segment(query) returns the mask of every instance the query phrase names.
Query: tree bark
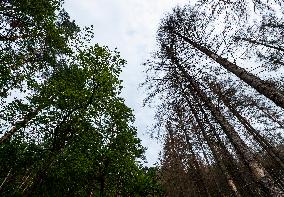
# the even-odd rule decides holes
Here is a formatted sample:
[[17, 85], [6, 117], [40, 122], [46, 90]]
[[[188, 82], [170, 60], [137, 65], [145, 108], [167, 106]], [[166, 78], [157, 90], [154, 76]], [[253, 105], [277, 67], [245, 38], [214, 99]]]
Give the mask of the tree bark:
[[259, 41], [249, 38], [247, 38], [235, 37], [235, 39], [244, 41], [254, 44], [265, 46], [265, 47], [273, 49], [284, 52], [284, 49], [282, 47], [276, 46], [271, 45], [266, 43], [263, 41]]
[[[196, 183], [196, 185], [198, 189], [200, 196], [206, 196], [210, 197], [210, 194], [207, 187], [206, 186], [204, 179], [203, 173], [197, 158], [196, 157], [194, 150], [193, 152], [193, 147], [191, 143], [188, 135], [184, 129], [182, 127], [182, 130], [185, 136], [187, 147], [190, 153], [191, 153], [192, 159], [193, 164], [190, 164], [193, 168], [195, 172], [195, 177], [197, 178]], [[173, 135], [172, 128], [169, 128], [169, 133], [171, 138], [174, 138], [172, 137]]]
[[30, 120], [36, 116], [41, 109], [39, 108], [38, 108], [33, 111], [29, 113], [25, 116], [24, 117], [22, 120], [16, 122], [14, 126], [0, 138], [0, 145], [4, 143], [6, 141], [10, 140], [13, 135], [21, 128], [25, 127]]
[[209, 197], [211, 196], [207, 186], [206, 185], [204, 176], [203, 171], [201, 168], [200, 164], [198, 163], [197, 159], [193, 150], [193, 148], [189, 140], [189, 137], [185, 130], [183, 130], [185, 135], [188, 147], [190, 152], [192, 153], [193, 157], [194, 165], [197, 170], [198, 170], [200, 183], [204, 189], [204, 190], [201, 191], [206, 191], [206, 195]]
[[212, 115], [220, 125], [240, 156], [243, 161], [247, 164], [251, 171], [253, 176], [267, 194], [271, 196], [283, 196], [284, 192], [275, 184], [271, 177], [262, 165], [258, 162], [253, 154], [250, 149], [240, 137], [238, 133], [236, 132], [234, 128], [226, 119], [222, 114], [219, 109], [215, 106], [211, 100], [206, 94], [199, 86], [197, 82], [191, 77], [179, 63], [175, 57], [173, 53], [173, 49], [166, 48], [167, 54], [171, 60], [173, 64], [175, 64], [177, 68], [184, 76], [189, 84], [188, 86], [189, 90], [195, 94], [204, 104], [208, 108]]
[[269, 142], [266, 138], [260, 135], [259, 131], [258, 131], [252, 127], [250, 123], [248, 122], [246, 118], [241, 115], [230, 103], [230, 102], [226, 96], [221, 92], [220, 87], [217, 86], [217, 84], [213, 85], [210, 85], [210, 89], [221, 99], [224, 104], [232, 113], [246, 129], [249, 134], [253, 136], [253, 137], [267, 152], [281, 167], [282, 168], [284, 169], [284, 162], [280, 156], [279, 156], [277, 151]]
[[253, 105], [258, 109], [264, 113], [262, 114], [264, 114], [270, 119], [274, 122], [278, 124], [281, 129], [284, 129], [284, 123], [278, 120], [277, 117], [276, 117], [271, 114], [267, 108], [260, 106], [256, 103]]
[[184, 36], [178, 32], [172, 31], [173, 35], [174, 34], [188, 43], [193, 47], [198, 50], [205, 54], [209, 57], [211, 58], [225, 68], [225, 69], [234, 74], [257, 91], [272, 101], [278, 106], [284, 109], [284, 96], [276, 87], [269, 85], [266, 81], [262, 80], [258, 77], [248, 72], [244, 69], [224, 58], [220, 56], [214, 52], [205, 47], [204, 47], [185, 36]]
[[218, 165], [223, 173], [225, 177], [229, 187], [236, 197], [241, 197], [241, 196], [236, 186], [232, 177], [227, 170], [222, 160], [219, 156], [220, 152], [219, 154], [216, 149], [216, 145], [213, 140], [209, 138], [209, 137], [206, 133], [205, 128], [204, 128], [201, 120], [200, 120], [196, 111], [189, 100], [187, 99], [188, 104], [190, 108], [201, 131], [203, 136], [207, 143]]

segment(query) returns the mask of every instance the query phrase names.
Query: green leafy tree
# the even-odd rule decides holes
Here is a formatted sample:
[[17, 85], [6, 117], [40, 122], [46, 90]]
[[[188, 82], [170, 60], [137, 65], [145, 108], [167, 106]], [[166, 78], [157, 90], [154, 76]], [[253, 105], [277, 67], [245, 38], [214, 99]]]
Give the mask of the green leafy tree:
[[62, 7], [62, 2], [57, 0], [48, 1], [50, 0], [31, 1], [29, 0], [6, 0], [0, 2], [1, 29], [4, 30], [0, 32], [1, 65], [0, 92], [2, 97], [7, 97], [11, 90], [15, 88], [24, 91], [23, 87], [33, 88], [37, 81], [47, 76], [53, 69], [57, 67], [57, 59], [61, 56], [71, 52], [68, 42], [75, 37], [79, 30], [79, 28], [69, 17]]
[[[136, 159], [143, 158], [144, 150], [133, 126], [134, 117], [131, 110], [124, 104], [124, 100], [119, 96], [122, 88], [122, 83], [119, 76], [126, 61], [121, 58], [119, 52], [97, 45], [90, 46], [90, 40], [92, 36], [91, 28], [86, 28], [82, 32], [62, 8], [62, 1], [35, 1], [6, 1], [0, 2], [1, 8], [0, 14], [3, 28], [0, 37], [2, 67], [0, 88], [2, 97], [0, 122], [2, 135], [0, 142], [0, 191], [3, 196], [142, 196], [154, 196], [159, 194], [159, 184], [155, 180], [152, 172], [144, 170]], [[15, 93], [19, 95], [12, 98]]]

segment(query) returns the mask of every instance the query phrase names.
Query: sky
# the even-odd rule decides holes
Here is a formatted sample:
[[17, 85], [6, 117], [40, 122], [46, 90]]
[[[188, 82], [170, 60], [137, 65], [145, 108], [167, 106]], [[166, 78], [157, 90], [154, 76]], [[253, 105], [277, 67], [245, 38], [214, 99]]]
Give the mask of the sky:
[[142, 141], [142, 145], [147, 148], [146, 153], [147, 165], [151, 166], [158, 161], [158, 155], [161, 150], [161, 144], [155, 139], [151, 139], [148, 132], [154, 123], [154, 110], [149, 107], [142, 107], [143, 100], [147, 95], [143, 89], [139, 88], [139, 84], [145, 81], [145, 73], [142, 64], [151, 54], [155, 48], [155, 38], [157, 29], [161, 18], [174, 7], [178, 5], [185, 5], [189, 0], [65, 0], [64, 8], [76, 22], [80, 27], [94, 25], [94, 31], [95, 35], [94, 42], [107, 46], [111, 49], [117, 48], [123, 58], [127, 60], [127, 64], [121, 76], [124, 88], [121, 95], [125, 100], [126, 105], [134, 110], [134, 114], [136, 118], [135, 125], [137, 128], [138, 136]]

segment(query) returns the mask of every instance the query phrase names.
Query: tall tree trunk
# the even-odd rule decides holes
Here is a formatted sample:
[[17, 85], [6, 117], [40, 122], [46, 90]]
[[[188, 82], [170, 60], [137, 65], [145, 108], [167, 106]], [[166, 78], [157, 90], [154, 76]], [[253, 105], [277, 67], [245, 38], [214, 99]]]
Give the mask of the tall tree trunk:
[[197, 159], [193, 150], [193, 148], [189, 140], [189, 137], [186, 131], [184, 130], [183, 130], [186, 137], [187, 144], [190, 152], [191, 152], [193, 157], [194, 165], [199, 175], [200, 185], [205, 189], [202, 191], [206, 191], [206, 195], [209, 197], [211, 196], [207, 186], [206, 185], [205, 181], [205, 177], [202, 169]]
[[206, 132], [201, 120], [200, 119], [197, 114], [196, 110], [186, 96], [187, 99], [186, 99], [192, 113], [201, 131], [203, 136], [207, 143], [215, 159], [215, 160], [219, 166], [225, 177], [229, 187], [236, 197], [241, 197], [241, 196], [235, 184], [233, 179], [227, 170], [222, 160], [219, 156], [220, 153], [217, 152], [216, 147], [212, 139], [210, 139]]
[[[222, 162], [229, 175], [228, 178], [230, 185], [234, 190], [236, 196], [238, 196], [239, 191], [235, 191], [238, 187], [236, 185], [238, 179], [240, 181], [242, 185], [248, 185], [249, 187], [244, 190], [243, 191], [243, 187], [239, 185], [239, 188], [242, 188], [242, 194], [246, 196], [255, 196], [255, 194], [254, 190], [256, 190], [259, 195], [261, 192], [253, 180], [253, 179], [254, 178], [245, 176], [241, 173], [238, 170], [239, 167], [235, 159], [228, 150], [225, 145], [222, 141], [219, 135], [209, 119], [207, 114], [204, 110], [201, 105], [198, 101], [196, 101], [200, 111], [202, 112], [204, 119], [209, 127], [214, 136], [215, 138], [216, 136], [216, 141], [214, 140], [212, 145], [214, 146], [216, 150], [219, 154], [218, 155], [220, 158], [220, 162]], [[230, 181], [232, 180], [236, 180], [234, 182]]]
[[284, 123], [278, 120], [277, 117], [276, 117], [270, 113], [268, 109], [266, 107], [260, 106], [256, 103], [254, 103], [254, 106], [258, 109], [264, 113], [262, 114], [264, 114], [270, 119], [274, 122], [278, 124], [281, 129], [284, 129]]
[[[199, 188], [199, 192], [201, 196], [206, 196], [210, 197], [210, 193], [209, 193], [208, 189], [204, 180], [204, 176], [202, 172], [202, 170], [199, 163], [194, 151], [193, 152], [193, 147], [190, 141], [190, 139], [188, 135], [186, 130], [183, 127], [182, 130], [184, 134], [186, 139], [187, 147], [189, 151], [191, 154], [192, 161], [193, 163], [193, 167], [195, 170], [195, 177], [197, 177], [197, 187]], [[169, 131], [170, 136], [174, 135], [173, 134], [171, 130], [169, 130]]]
[[173, 49], [169, 49], [167, 50], [170, 60], [175, 64], [177, 68], [184, 76], [189, 84], [188, 87], [191, 93], [192, 91], [196, 97], [200, 99], [209, 110], [226, 134], [240, 156], [243, 161], [247, 164], [256, 180], [260, 185], [266, 193], [267, 192], [270, 196], [280, 196], [284, 195], [284, 193], [274, 182], [271, 177], [262, 165], [258, 162], [253, 154], [250, 149], [240, 137], [233, 127], [222, 114], [219, 109], [215, 106], [211, 100], [204, 91], [202, 91], [198, 84], [185, 70], [179, 63], [175, 57], [173, 53]]
[[[228, 174], [225, 168], [222, 168], [223, 167], [225, 167], [224, 164], [221, 168], [220, 164], [219, 166], [219, 161], [216, 160], [219, 159], [215, 157], [218, 156], [213, 154], [214, 159], [217, 163], [217, 164], [225, 177], [225, 178], [227, 182], [229, 187], [233, 192], [238, 194], [238, 191], [234, 183], [233, 178], [232, 180], [229, 176], [225, 176], [228, 175]], [[207, 166], [211, 165], [210, 164], [209, 160], [208, 155], [204, 149], [201, 142], [202, 140], [200, 136], [198, 135], [197, 135], [199, 146], [201, 147], [202, 151], [203, 154], [206, 161]], [[208, 172], [211, 172], [213, 178], [213, 182], [215, 183], [218, 190], [219, 195], [222, 196], [226, 196], [222, 191], [220, 188], [219, 183], [218, 185], [218, 180], [213, 172], [211, 170]], [[202, 132], [202, 133], [207, 145], [208, 145], [211, 152], [212, 152], [212, 154], [215, 149], [213, 150], [211, 145], [212, 145], [209, 139], [205, 137], [208, 137], [205, 131], [203, 127]], [[237, 197], [242, 197], [239, 195], [234, 195]], [[204, 131], [205, 132], [205, 136], [204, 133]], [[211, 177], [210, 174], [209, 177]], [[216, 151], [215, 153], [217, 153]], [[223, 171], [224, 170], [226, 171]], [[231, 179], [228, 179], [229, 178]]]
[[249, 148], [240, 137], [238, 134], [226, 119], [210, 100], [199, 88], [196, 84], [192, 84], [190, 85], [194, 85], [192, 90], [197, 92], [197, 95], [199, 95], [199, 98], [203, 100], [205, 104], [211, 112], [213, 116], [218, 122], [230, 140], [245, 163], [247, 163], [256, 179], [261, 185], [263, 187], [264, 191], [267, 191], [272, 196], [281, 196], [283, 193], [280, 188], [277, 187], [266, 170], [264, 168], [256, 159], [253, 154], [250, 150]]
[[219, 97], [224, 104], [232, 113], [246, 129], [246, 130], [249, 134], [253, 136], [253, 137], [267, 152], [281, 167], [282, 168], [284, 169], [284, 162], [282, 158], [279, 155], [276, 149], [272, 146], [268, 140], [259, 133], [259, 131], [255, 130], [247, 120], [247, 119], [240, 114], [230, 103], [229, 99], [221, 92], [221, 88], [217, 86], [219, 85], [217, 84], [213, 84], [215, 85], [210, 85], [210, 88], [212, 91], [214, 93]]
[[259, 93], [263, 95], [272, 101], [278, 106], [284, 109], [284, 95], [277, 88], [270, 85], [265, 81], [256, 76], [251, 73], [248, 72], [244, 69], [222, 57], [205, 47], [204, 47], [185, 36], [184, 36], [178, 32], [172, 31], [172, 33], [187, 42], [192, 46], [202, 52], [225, 68], [226, 69], [234, 74], [239, 78], [259, 92]]
[[265, 46], [265, 47], [280, 51], [284, 52], [284, 48], [278, 46], [274, 46], [264, 42], [265, 41], [259, 41], [249, 38], [247, 38], [235, 37], [235, 39], [244, 41], [254, 44]]
[[2, 182], [0, 186], [0, 193], [2, 190], [4, 185], [7, 181], [7, 179], [8, 181], [11, 176], [11, 173], [12, 169], [11, 167], [8, 173]]
[[10, 140], [13, 135], [21, 128], [25, 127], [29, 121], [37, 115], [41, 109], [42, 108], [38, 108], [34, 110], [35, 111], [30, 112], [25, 116], [24, 116], [22, 120], [16, 121], [15, 125], [0, 138], [0, 144], [4, 143], [6, 141]]
[[52, 155], [51, 155], [44, 164], [44, 165], [36, 174], [32, 180], [32, 181], [31, 185], [27, 185], [27, 186], [24, 190], [22, 195], [24, 196], [22, 197], [30, 197], [34, 196], [34, 194], [38, 188], [40, 188], [45, 180], [44, 179], [46, 178], [48, 169], [50, 168], [55, 161], [56, 157]]

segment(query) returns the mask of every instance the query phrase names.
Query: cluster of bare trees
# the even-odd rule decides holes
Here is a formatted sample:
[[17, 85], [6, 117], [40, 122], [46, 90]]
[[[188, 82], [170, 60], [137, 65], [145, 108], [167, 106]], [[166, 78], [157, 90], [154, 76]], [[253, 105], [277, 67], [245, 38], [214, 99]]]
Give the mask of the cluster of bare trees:
[[148, 97], [149, 101], [157, 95], [164, 101], [159, 106], [157, 114], [157, 127], [165, 128], [165, 139], [163, 152], [161, 160], [161, 171], [162, 183], [165, 187], [167, 196], [284, 196], [283, 112], [284, 106], [283, 78], [284, 32], [284, 12], [282, 2], [252, 1], [216, 1], [202, 1], [194, 6], [177, 7], [161, 21], [157, 37], [159, 49], [147, 63], [148, 68], [148, 78], [146, 82], [151, 92]]

